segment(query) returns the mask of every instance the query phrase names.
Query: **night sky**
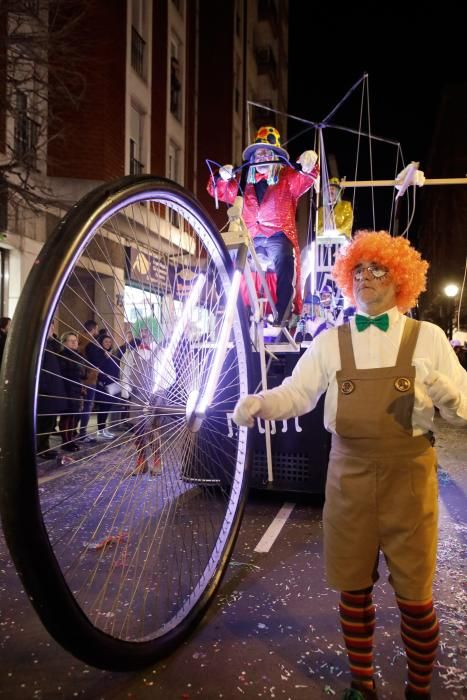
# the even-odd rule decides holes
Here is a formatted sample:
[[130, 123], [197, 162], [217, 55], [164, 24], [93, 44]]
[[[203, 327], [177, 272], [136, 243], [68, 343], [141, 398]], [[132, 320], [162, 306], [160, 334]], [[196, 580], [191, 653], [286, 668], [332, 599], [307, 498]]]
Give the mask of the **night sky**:
[[[400, 142], [405, 162], [420, 161], [420, 169], [426, 171], [437, 111], [445, 84], [467, 81], [467, 62], [465, 32], [467, 13], [460, 3], [442, 3], [430, 14], [422, 4], [366, 3], [344, 5], [339, 3], [318, 5], [299, 0], [290, 0], [289, 21], [289, 113], [314, 121], [321, 121], [366, 72], [369, 76], [371, 133]], [[324, 136], [326, 151], [336, 155], [339, 176], [354, 180], [357, 144], [355, 137], [345, 135], [333, 129], [325, 129]], [[396, 148], [374, 144], [373, 159], [374, 177], [384, 179], [394, 177]], [[358, 129], [362, 91], [360, 86], [333, 117], [333, 123]], [[304, 127], [290, 119], [288, 131], [290, 154], [295, 157], [304, 149], [313, 147], [314, 132], [293, 140], [294, 135]], [[361, 142], [360, 163], [356, 180], [369, 177], [368, 139]], [[370, 225], [362, 206], [357, 204], [357, 225]], [[381, 220], [378, 225], [385, 228], [387, 221]], [[367, 131], [366, 115], [362, 128]], [[366, 23], [373, 28], [364, 29]]]
[[[373, 133], [402, 142], [403, 153], [409, 161], [423, 159], [428, 148], [439, 101], [444, 84], [467, 81], [466, 27], [467, 11], [462, 3], [438, 3], [436, 11], [430, 13], [419, 3], [408, 3], [409, 10], [395, 3], [371, 3], [350, 4], [344, 10], [340, 3], [326, 3], [321, 6], [299, 0], [291, 0], [289, 22], [289, 112], [314, 120], [321, 120], [336, 105], [346, 92], [365, 72], [369, 74]], [[335, 122], [344, 123], [344, 118], [352, 115], [358, 124], [359, 95], [349, 106], [348, 114], [340, 111], [335, 117]], [[364, 23], [370, 23], [374, 29], [364, 29]]]

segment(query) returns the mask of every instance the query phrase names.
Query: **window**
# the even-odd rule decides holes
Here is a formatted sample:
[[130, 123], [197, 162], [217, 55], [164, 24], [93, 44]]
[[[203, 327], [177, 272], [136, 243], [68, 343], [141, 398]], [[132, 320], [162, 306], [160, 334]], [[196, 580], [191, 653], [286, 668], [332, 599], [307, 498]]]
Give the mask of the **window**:
[[127, 285], [124, 289], [124, 306], [126, 319], [132, 324], [147, 318], [156, 318], [160, 323], [161, 317], [161, 296], [147, 289], [143, 289]]
[[145, 77], [145, 42], [136, 29], [132, 27], [131, 56], [131, 64], [136, 73], [143, 78]]
[[129, 166], [130, 174], [136, 175], [141, 174], [144, 170], [143, 156], [144, 138], [144, 115], [133, 105], [131, 106], [130, 129], [130, 137]]
[[147, 13], [146, 0], [133, 0], [132, 5], [132, 25], [131, 48], [131, 63], [132, 67], [139, 76], [144, 79], [146, 76], [146, 49], [147, 27]]
[[181, 92], [182, 84], [180, 59], [181, 49], [181, 43], [173, 37], [170, 44], [170, 111], [181, 123], [182, 119], [182, 103]]
[[[181, 148], [172, 140], [170, 139], [168, 149], [168, 178], [181, 184], [181, 175], [180, 160]], [[175, 226], [179, 226], [179, 219], [178, 215], [174, 210], [170, 210], [170, 221]]]
[[181, 17], [183, 17], [184, 1], [182, 0], [172, 0], [174, 6], [177, 10]]
[[15, 157], [21, 161], [35, 168], [37, 157], [36, 151], [39, 131], [39, 124], [28, 116], [28, 98], [25, 92], [18, 90], [16, 93], [16, 118], [15, 123], [14, 146]]
[[6, 316], [7, 314], [8, 291], [9, 275], [9, 251], [3, 248], [0, 248], [0, 316]]

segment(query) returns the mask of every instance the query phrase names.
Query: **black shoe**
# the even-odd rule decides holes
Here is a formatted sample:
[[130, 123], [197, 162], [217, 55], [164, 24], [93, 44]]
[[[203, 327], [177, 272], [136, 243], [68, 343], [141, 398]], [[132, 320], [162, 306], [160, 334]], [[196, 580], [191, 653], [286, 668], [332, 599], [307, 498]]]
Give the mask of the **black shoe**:
[[358, 690], [351, 688], [344, 690], [344, 694], [342, 700], [365, 700], [365, 696], [359, 691]]
[[58, 452], [54, 450], [48, 450], [38, 454], [38, 458], [42, 460], [47, 460], [54, 459], [58, 456]]
[[299, 343], [303, 342], [304, 338], [304, 336], [302, 331], [299, 331], [295, 334], [294, 339], [297, 343]]
[[405, 696], [406, 700], [431, 700], [431, 694], [429, 693], [415, 693], [415, 692], [411, 690], [406, 688], [405, 692]]
[[67, 443], [69, 444], [64, 444], [61, 449], [68, 452], [73, 452], [81, 450], [79, 449], [81, 448], [77, 445], [73, 443]]
[[356, 682], [352, 682], [351, 687], [344, 692], [343, 700], [377, 700], [378, 698], [375, 685], [373, 683], [373, 689], [366, 688], [357, 684]]

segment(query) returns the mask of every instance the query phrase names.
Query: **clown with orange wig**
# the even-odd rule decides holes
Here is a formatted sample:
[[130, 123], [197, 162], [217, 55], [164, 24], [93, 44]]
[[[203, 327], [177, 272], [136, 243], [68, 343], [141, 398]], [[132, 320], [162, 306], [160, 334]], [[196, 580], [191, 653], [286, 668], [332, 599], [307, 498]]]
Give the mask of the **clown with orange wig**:
[[314, 408], [320, 396], [326, 391], [324, 418], [326, 428], [332, 433], [323, 519], [325, 564], [329, 584], [340, 592], [339, 615], [348, 657], [352, 685], [343, 696], [349, 700], [377, 699], [373, 660], [373, 635], [376, 622], [371, 590], [377, 580], [380, 554], [385, 557], [401, 618], [402, 640], [406, 649], [408, 670], [405, 694], [407, 700], [430, 698], [430, 685], [439, 637], [439, 628], [431, 594], [436, 562], [438, 512], [436, 466], [433, 434], [435, 406], [445, 421], [467, 427], [467, 372], [462, 368], [442, 329], [432, 323], [417, 321], [403, 314], [412, 308], [425, 287], [428, 265], [404, 237], [392, 237], [388, 232], [361, 231], [338, 252], [332, 276], [358, 312], [349, 322], [319, 334], [280, 387], [240, 399], [233, 416], [238, 425], [253, 426], [255, 418], [280, 420], [302, 415]]

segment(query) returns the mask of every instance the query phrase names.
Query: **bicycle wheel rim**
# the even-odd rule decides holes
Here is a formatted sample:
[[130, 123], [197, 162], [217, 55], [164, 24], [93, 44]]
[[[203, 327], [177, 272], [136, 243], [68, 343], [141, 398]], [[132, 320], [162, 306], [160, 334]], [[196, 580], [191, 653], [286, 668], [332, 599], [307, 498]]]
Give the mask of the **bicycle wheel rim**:
[[[169, 652], [194, 625], [216, 590], [235, 541], [245, 500], [249, 449], [246, 430], [232, 430], [227, 417], [238, 397], [248, 391], [249, 361], [248, 334], [242, 309], [237, 310], [222, 379], [210, 415], [198, 431], [189, 430], [186, 415], [164, 416], [153, 431], [146, 421], [150, 395], [127, 401], [145, 426], [147, 464], [158, 449], [162, 454], [166, 474], [153, 479], [146, 474], [130, 477], [135, 455], [142, 451], [133, 436], [125, 433], [105, 444], [84, 452], [57, 478], [38, 476], [35, 426], [47, 413], [41, 410], [40, 370], [50, 353], [45, 342], [50, 321], [54, 314], [64, 328], [83, 331], [69, 301], [80, 287], [89, 316], [103, 314], [86, 295], [82, 283], [83, 270], [106, 290], [109, 276], [100, 271], [107, 264], [116, 279], [121, 280], [121, 269], [116, 269], [109, 242], [124, 250], [127, 263], [132, 234], [135, 257], [153, 254], [172, 271], [199, 274], [202, 268], [208, 280], [189, 322], [209, 311], [213, 342], [192, 342], [185, 327], [177, 347], [177, 386], [183, 385], [183, 395], [172, 390], [171, 401], [185, 408], [204, 384], [230, 284], [230, 259], [210, 220], [189, 193], [167, 180], [143, 177], [127, 178], [91, 192], [66, 216], [42, 251], [24, 289], [10, 333], [3, 371], [4, 388], [15, 386], [15, 397], [6, 390], [2, 410], [1, 509], [6, 538], [22, 580], [48, 630], [60, 643], [85, 661], [106, 668], [137, 668]], [[175, 293], [181, 275], [166, 274], [164, 290], [150, 283], [139, 287], [147, 297], [163, 290], [180, 303], [190, 286]], [[158, 321], [164, 339], [173, 337], [178, 313], [165, 307]], [[112, 326], [112, 340], [121, 339], [125, 327], [121, 320]], [[176, 255], [176, 237], [184, 239], [191, 252]], [[113, 464], [102, 469], [102, 455], [112, 455]], [[23, 347], [21, 357], [13, 357], [11, 347]], [[143, 314], [146, 325], [158, 315]], [[154, 219], [160, 219], [161, 230], [154, 231]], [[23, 407], [20, 417], [14, 407], [18, 403]], [[67, 478], [69, 489], [58, 482]], [[189, 350], [179, 348], [190, 341]]]

